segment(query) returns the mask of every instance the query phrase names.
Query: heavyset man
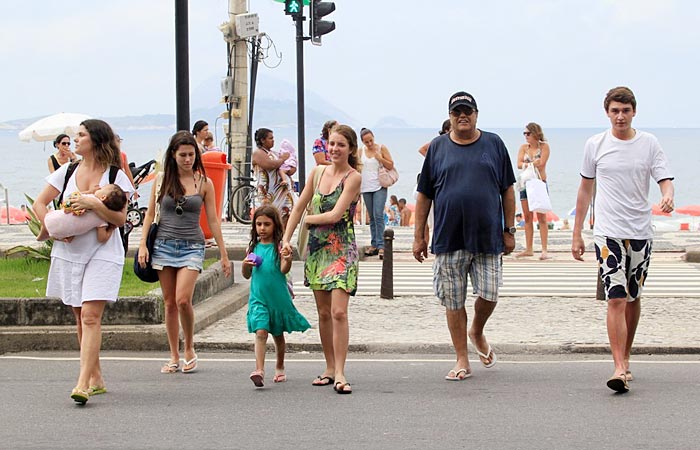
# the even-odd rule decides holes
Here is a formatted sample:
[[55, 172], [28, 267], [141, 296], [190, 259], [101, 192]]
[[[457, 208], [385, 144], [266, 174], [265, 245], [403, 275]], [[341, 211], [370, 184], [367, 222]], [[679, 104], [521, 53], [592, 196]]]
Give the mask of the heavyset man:
[[421, 263], [427, 255], [427, 244], [425, 236], [426, 221], [430, 207], [434, 203], [434, 231], [431, 252], [437, 255], [434, 266], [434, 284], [436, 295], [445, 307], [448, 327], [456, 354], [456, 364], [444, 378], [454, 381], [462, 380], [471, 376], [467, 345], [467, 316], [465, 306], [467, 291], [467, 273], [471, 279], [476, 298], [472, 323], [468, 334], [483, 365], [488, 368], [496, 364], [496, 355], [483, 334], [485, 324], [495, 308], [502, 277], [502, 254], [509, 254], [515, 247], [514, 233], [515, 199], [513, 186], [515, 179], [507, 149], [498, 135], [477, 129], [478, 108], [473, 96], [465, 92], [458, 92], [451, 96], [448, 104], [451, 126], [451, 131], [436, 138], [430, 143], [423, 166], [418, 187], [413, 252], [415, 258]]
[[604, 101], [604, 107], [612, 128], [590, 138], [585, 145], [572, 241], [572, 254], [575, 259], [582, 260], [585, 249], [582, 233], [583, 223], [596, 185], [594, 239], [600, 277], [604, 285], [607, 302], [607, 331], [614, 364], [613, 376], [606, 382], [609, 388], [622, 393], [629, 391], [628, 383], [633, 378], [629, 366], [630, 353], [640, 315], [640, 300], [650, 261], [653, 235], [650, 205], [648, 199], [650, 177], [658, 183], [662, 196], [659, 206], [664, 213], [673, 211], [674, 186], [665, 155], [656, 137], [649, 133], [632, 128], [632, 121], [636, 114], [636, 98], [628, 87], [615, 87], [608, 92]]

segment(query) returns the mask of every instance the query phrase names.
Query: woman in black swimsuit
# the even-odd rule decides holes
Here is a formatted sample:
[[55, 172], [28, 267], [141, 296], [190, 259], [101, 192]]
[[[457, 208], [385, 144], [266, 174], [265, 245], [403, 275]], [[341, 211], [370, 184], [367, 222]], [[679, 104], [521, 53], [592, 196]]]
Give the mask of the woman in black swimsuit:
[[66, 163], [76, 161], [77, 159], [77, 155], [71, 151], [70, 146], [71, 144], [69, 135], [61, 134], [56, 137], [52, 145], [58, 150], [48, 158], [48, 168], [50, 173], [52, 173]]

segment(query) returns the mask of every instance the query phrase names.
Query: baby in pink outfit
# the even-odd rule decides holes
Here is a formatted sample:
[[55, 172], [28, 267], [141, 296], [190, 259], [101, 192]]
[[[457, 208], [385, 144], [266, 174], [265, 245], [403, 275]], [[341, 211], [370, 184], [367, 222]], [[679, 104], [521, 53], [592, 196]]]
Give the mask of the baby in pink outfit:
[[120, 211], [126, 206], [127, 198], [123, 190], [117, 184], [109, 184], [96, 190], [94, 194], [75, 192], [71, 194], [65, 202], [61, 205], [61, 209], [48, 212], [45, 217], [40, 232], [37, 236], [37, 241], [43, 241], [52, 238], [61, 240], [86, 233], [96, 227], [98, 242], [106, 242], [110, 237], [115, 227], [107, 223], [94, 212], [76, 208], [70, 203], [81, 196], [91, 196], [100, 199], [109, 210]]
[[280, 145], [281, 153], [288, 152], [290, 155], [278, 169], [278, 174], [280, 178], [284, 184], [291, 185], [292, 180], [290, 172], [292, 169], [296, 169], [298, 164], [297, 160], [296, 151], [295, 147], [287, 140], [283, 139]]

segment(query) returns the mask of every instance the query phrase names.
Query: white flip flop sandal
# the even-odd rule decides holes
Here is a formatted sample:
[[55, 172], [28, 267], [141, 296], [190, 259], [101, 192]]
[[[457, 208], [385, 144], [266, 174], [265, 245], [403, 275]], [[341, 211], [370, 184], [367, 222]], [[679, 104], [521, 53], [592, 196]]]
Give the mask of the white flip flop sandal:
[[489, 368], [493, 367], [496, 363], [497, 361], [497, 357], [495, 353], [492, 349], [490, 345], [489, 346], [487, 351], [485, 355], [482, 351], [481, 353], [475, 345], [474, 347], [478, 356], [483, 359], [488, 360], [489, 359], [489, 355], [492, 355], [492, 359], [490, 363], [485, 363], [480, 358], [480, 360], [482, 364], [485, 368]]

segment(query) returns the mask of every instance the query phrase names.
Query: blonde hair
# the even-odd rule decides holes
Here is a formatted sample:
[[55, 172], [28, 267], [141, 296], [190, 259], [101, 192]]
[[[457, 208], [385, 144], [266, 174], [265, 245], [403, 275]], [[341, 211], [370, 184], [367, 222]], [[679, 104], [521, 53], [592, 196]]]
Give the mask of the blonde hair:
[[526, 125], [526, 129], [532, 133], [537, 139], [540, 142], [546, 142], [546, 139], [543, 132], [542, 128], [539, 124], [532, 122], [531, 122]]

